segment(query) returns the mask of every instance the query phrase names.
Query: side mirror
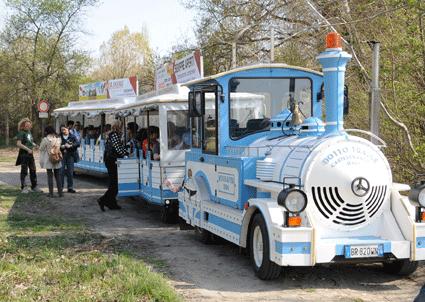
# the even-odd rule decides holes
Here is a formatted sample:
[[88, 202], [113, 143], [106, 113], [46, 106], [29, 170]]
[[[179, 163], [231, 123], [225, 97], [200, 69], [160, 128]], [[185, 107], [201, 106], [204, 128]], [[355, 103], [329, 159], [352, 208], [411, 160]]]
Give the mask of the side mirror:
[[201, 91], [191, 91], [188, 96], [189, 108], [189, 116], [192, 117], [200, 117], [204, 115], [205, 113], [205, 96], [203, 92]]

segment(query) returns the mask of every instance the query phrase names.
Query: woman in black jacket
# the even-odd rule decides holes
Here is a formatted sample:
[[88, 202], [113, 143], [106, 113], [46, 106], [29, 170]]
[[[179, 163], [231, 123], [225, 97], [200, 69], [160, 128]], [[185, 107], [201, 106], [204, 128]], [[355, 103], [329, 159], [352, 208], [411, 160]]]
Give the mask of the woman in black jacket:
[[118, 158], [122, 158], [128, 155], [128, 153], [125, 148], [121, 139], [121, 129], [122, 125], [120, 121], [116, 120], [117, 121], [112, 122], [111, 131], [106, 138], [105, 143], [104, 161], [108, 172], [109, 182], [108, 190], [104, 194], [102, 197], [97, 200], [100, 207], [101, 211], [105, 211], [105, 206], [111, 210], [120, 209], [122, 208], [117, 204], [116, 197], [118, 193], [118, 171], [116, 162]]
[[70, 133], [69, 128], [63, 124], [60, 127], [61, 132], [60, 136], [61, 140], [61, 151], [63, 155], [62, 166], [60, 172], [61, 183], [63, 188], [65, 187], [64, 179], [66, 171], [67, 177], [67, 187], [69, 193], [76, 193], [73, 187], [73, 177], [74, 165], [75, 153], [80, 145], [77, 139], [74, 135]]

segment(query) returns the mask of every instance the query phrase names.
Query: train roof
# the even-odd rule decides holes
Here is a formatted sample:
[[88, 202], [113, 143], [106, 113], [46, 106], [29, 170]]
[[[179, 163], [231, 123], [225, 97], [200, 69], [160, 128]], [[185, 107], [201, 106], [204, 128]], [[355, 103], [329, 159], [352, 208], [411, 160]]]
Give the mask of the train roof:
[[93, 115], [97, 115], [103, 113], [109, 114], [113, 114], [118, 106], [130, 103], [135, 102], [135, 98], [120, 98], [118, 99], [91, 100], [85, 101], [76, 101], [68, 103], [68, 106], [60, 108], [55, 109], [52, 114], [55, 116], [72, 114], [70, 115], [81, 113], [88, 116]]
[[94, 100], [70, 102], [67, 107], [58, 108], [53, 111], [52, 115], [56, 116], [82, 113], [87, 116], [94, 116], [103, 113], [108, 114], [123, 113], [127, 110], [136, 109], [141, 109], [142, 111], [158, 109], [159, 103], [168, 102], [187, 102], [187, 100], [189, 89], [186, 87], [182, 87], [179, 83], [159, 90], [152, 91], [132, 98], [120, 98], [114, 99]]
[[189, 86], [204, 82], [205, 82], [219, 78], [229, 74], [250, 70], [262, 68], [284, 68], [303, 71], [316, 74], [316, 75], [323, 76], [323, 73], [312, 69], [300, 67], [298, 66], [293, 66], [281, 63], [257, 63], [257, 64], [240, 67], [227, 71], [210, 76], [198, 79], [182, 84], [182, 86]]
[[177, 84], [170, 86], [166, 87], [159, 90], [152, 91], [136, 97], [135, 101], [131, 103], [123, 104], [119, 106], [114, 110], [117, 112], [122, 113], [127, 110], [137, 109], [142, 111], [153, 110], [157, 109], [160, 103], [166, 103], [187, 102], [189, 89], [179, 84]]

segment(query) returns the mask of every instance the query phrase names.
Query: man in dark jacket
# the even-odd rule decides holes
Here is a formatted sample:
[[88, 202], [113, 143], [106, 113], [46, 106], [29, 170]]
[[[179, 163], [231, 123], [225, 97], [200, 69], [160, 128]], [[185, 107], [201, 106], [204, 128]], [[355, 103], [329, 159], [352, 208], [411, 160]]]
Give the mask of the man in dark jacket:
[[75, 136], [69, 132], [69, 128], [63, 124], [60, 127], [61, 133], [60, 138], [61, 136], [61, 150], [63, 154], [62, 165], [60, 172], [60, 175], [63, 189], [65, 186], [64, 181], [65, 173], [65, 169], [67, 169], [67, 184], [69, 193], [77, 193], [73, 188], [73, 179], [74, 163], [74, 159], [75, 153], [80, 144]]

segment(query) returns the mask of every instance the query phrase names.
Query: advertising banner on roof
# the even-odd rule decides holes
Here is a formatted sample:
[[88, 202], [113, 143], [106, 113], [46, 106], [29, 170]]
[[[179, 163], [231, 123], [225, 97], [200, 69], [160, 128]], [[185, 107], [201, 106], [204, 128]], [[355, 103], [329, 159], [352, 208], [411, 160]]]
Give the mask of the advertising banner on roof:
[[111, 80], [106, 81], [87, 84], [79, 85], [79, 101], [95, 100], [108, 99], [113, 98], [134, 97], [138, 95], [138, 76], [128, 78]]
[[201, 49], [185, 57], [167, 65], [155, 71], [155, 88], [156, 90], [164, 88], [174, 84], [180, 83], [184, 83], [203, 77], [203, 63]]

